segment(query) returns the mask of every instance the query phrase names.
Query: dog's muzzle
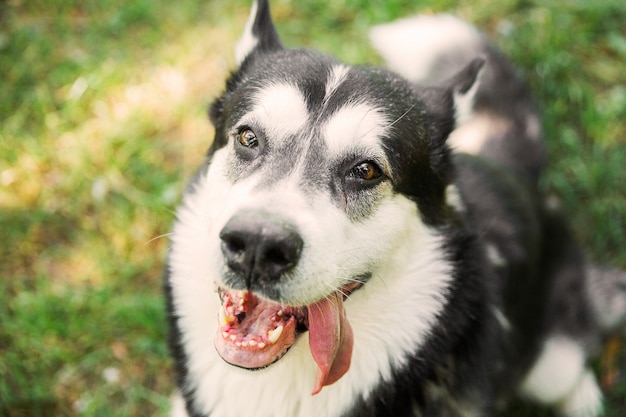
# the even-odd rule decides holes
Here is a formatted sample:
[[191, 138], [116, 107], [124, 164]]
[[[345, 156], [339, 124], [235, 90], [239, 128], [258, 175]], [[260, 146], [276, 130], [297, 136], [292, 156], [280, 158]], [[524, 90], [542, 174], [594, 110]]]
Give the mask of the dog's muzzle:
[[256, 369], [269, 366], [283, 357], [301, 332], [308, 331], [310, 352], [318, 368], [315, 378], [312, 394], [318, 394], [323, 386], [332, 384], [344, 375], [350, 367], [353, 342], [352, 330], [343, 307], [344, 298], [363, 284], [357, 279], [308, 305], [292, 306], [281, 304], [277, 288], [283, 285], [282, 281], [299, 262], [303, 248], [303, 240], [294, 225], [266, 211], [240, 211], [227, 222], [220, 233], [221, 247], [228, 270], [223, 279], [224, 286], [219, 289], [221, 304], [218, 316], [219, 327], [215, 337], [215, 346], [219, 355], [229, 364], [248, 369]]
[[221, 248], [227, 264], [229, 268], [245, 281], [245, 287], [249, 289], [256, 285], [265, 285], [277, 281], [283, 274], [296, 266], [300, 258], [303, 245], [303, 241], [294, 226], [264, 211], [253, 211], [251, 212], [240, 212], [236, 214], [229, 220], [220, 233]]

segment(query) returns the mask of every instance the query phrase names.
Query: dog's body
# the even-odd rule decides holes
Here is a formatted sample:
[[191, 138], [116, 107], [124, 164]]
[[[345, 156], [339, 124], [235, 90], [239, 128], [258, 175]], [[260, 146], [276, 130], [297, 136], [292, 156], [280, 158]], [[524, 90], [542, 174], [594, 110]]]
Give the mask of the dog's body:
[[[473, 28], [449, 16], [421, 17], [379, 27], [372, 33], [374, 44], [398, 74], [379, 68], [351, 67], [309, 50], [284, 50], [273, 26], [266, 1], [258, 1], [236, 51], [239, 68], [228, 81], [225, 93], [210, 108], [217, 133], [206, 162], [187, 190], [174, 230], [165, 283], [171, 327], [171, 345], [176, 362], [180, 392], [173, 415], [226, 417], [367, 416], [491, 416], [502, 401], [517, 393], [556, 407], [567, 416], [597, 416], [601, 410], [601, 394], [585, 360], [603, 330], [615, 325], [624, 313], [625, 296], [615, 290], [621, 273], [602, 273], [586, 264], [554, 205], [547, 203], [536, 187], [544, 160], [540, 124], [526, 88], [507, 63]], [[423, 45], [406, 39], [429, 39]]]

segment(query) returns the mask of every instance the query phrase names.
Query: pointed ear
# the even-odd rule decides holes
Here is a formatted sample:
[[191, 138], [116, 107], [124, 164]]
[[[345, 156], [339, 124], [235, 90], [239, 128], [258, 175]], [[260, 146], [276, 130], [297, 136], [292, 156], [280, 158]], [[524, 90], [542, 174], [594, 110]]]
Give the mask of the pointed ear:
[[482, 58], [476, 58], [455, 75], [438, 86], [418, 86], [415, 90], [425, 106], [426, 111], [429, 117], [429, 127], [430, 137], [429, 150], [431, 167], [443, 178], [447, 178], [450, 172], [450, 151], [446, 144], [446, 140], [452, 131], [466, 120], [473, 114], [474, 102], [480, 82], [480, 73], [486, 61]]
[[455, 127], [459, 126], [469, 119], [473, 113], [475, 99], [480, 83], [480, 79], [486, 60], [481, 57], [473, 60], [454, 76], [446, 82], [452, 92], [454, 105], [454, 111]]
[[250, 55], [257, 51], [264, 52], [281, 49], [282, 44], [274, 26], [271, 16], [268, 0], [255, 0], [252, 7], [251, 12], [243, 33], [236, 45], [235, 50], [236, 63], [239, 67]]
[[468, 64], [451, 78], [436, 86], [416, 86], [415, 91], [423, 102], [430, 117], [432, 145], [442, 146], [450, 133], [461, 124], [470, 118], [473, 113], [474, 101], [478, 90], [481, 71], [485, 63], [484, 58], [477, 58]]

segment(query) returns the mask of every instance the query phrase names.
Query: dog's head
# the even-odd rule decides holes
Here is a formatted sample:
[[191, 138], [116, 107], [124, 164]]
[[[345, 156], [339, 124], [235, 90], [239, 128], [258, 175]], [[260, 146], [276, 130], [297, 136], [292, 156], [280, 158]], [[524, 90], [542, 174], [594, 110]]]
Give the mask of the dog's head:
[[193, 267], [203, 271], [204, 279], [215, 283], [220, 299], [215, 345], [223, 360], [243, 368], [265, 368], [281, 358], [301, 334], [308, 330], [310, 351], [319, 368], [314, 393], [339, 379], [349, 369], [353, 334], [343, 306], [370, 281], [388, 272], [382, 270], [402, 247], [412, 244], [430, 229], [446, 224], [453, 214], [448, 200], [453, 171], [445, 140], [470, 102], [481, 61], [474, 62], [449, 82], [435, 87], [414, 86], [386, 69], [349, 66], [313, 51], [284, 49], [273, 25], [266, 0], [256, 2], [236, 51], [238, 68], [227, 82], [226, 91], [214, 103], [209, 111], [216, 130], [206, 169], [201, 172], [181, 211], [173, 242], [193, 234], [198, 255]]

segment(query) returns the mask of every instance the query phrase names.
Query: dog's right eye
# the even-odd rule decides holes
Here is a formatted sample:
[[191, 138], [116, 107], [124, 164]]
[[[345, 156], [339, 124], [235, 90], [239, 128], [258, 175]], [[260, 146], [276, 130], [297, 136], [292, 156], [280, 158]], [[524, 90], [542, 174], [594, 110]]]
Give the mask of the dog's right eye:
[[347, 172], [347, 179], [352, 183], [357, 184], [361, 187], [367, 187], [376, 185], [383, 181], [385, 178], [383, 171], [378, 164], [370, 160], [366, 160], [355, 165]]
[[370, 181], [378, 179], [382, 176], [382, 170], [374, 162], [370, 161], [366, 161], [357, 165], [350, 170], [350, 175], [356, 178], [366, 181]]
[[256, 134], [250, 129], [242, 129], [237, 135], [237, 139], [239, 143], [243, 146], [247, 148], [253, 148], [258, 146], [258, 140]]
[[349, 176], [356, 179], [364, 181], [373, 181], [381, 178], [383, 174], [382, 171], [378, 165], [371, 161], [366, 161], [358, 164], [353, 167], [349, 172]]

